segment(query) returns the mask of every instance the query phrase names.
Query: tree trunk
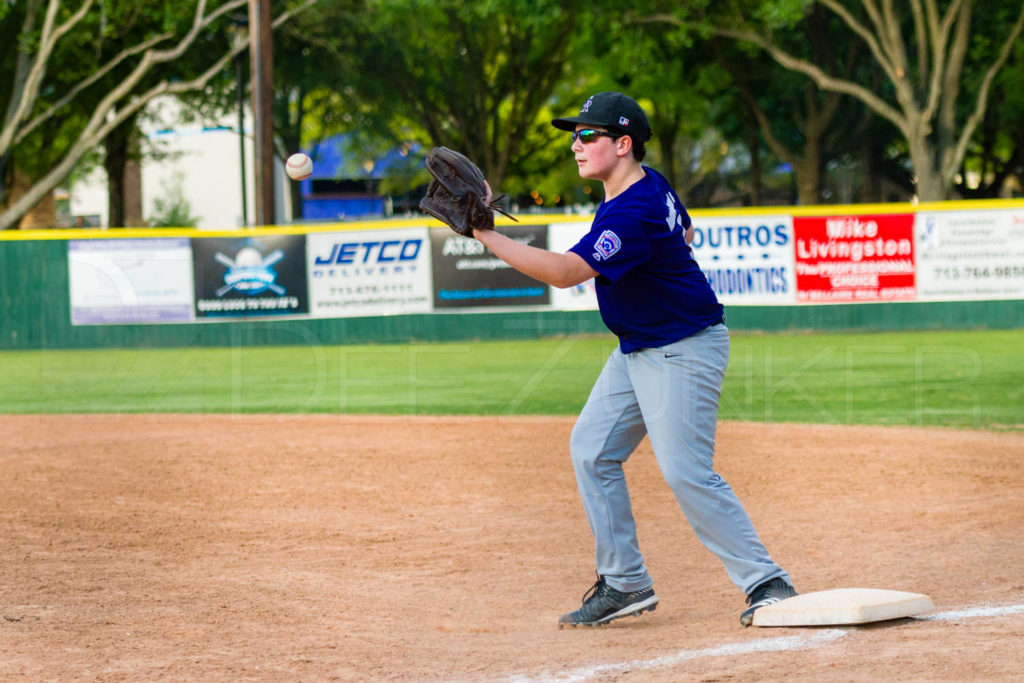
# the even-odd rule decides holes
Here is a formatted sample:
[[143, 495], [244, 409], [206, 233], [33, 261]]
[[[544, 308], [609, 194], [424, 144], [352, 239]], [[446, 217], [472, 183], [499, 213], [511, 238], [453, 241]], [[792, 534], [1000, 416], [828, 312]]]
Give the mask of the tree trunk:
[[292, 182], [289, 187], [289, 191], [291, 214], [291, 218], [293, 222], [303, 219], [303, 207], [302, 182]]
[[822, 199], [821, 191], [822, 187], [821, 176], [822, 163], [821, 158], [820, 138], [815, 127], [807, 124], [807, 136], [801, 155], [794, 165], [797, 188], [797, 200], [800, 205], [813, 205], [820, 204]]
[[130, 155], [125, 167], [123, 186], [124, 192], [124, 219], [126, 227], [144, 227], [141, 169], [141, 163], [138, 156], [139, 136], [134, 136], [131, 147]]
[[863, 181], [857, 196], [860, 203], [882, 203], [883, 172], [881, 150], [871, 140], [865, 140], [857, 152], [858, 158], [863, 176]]
[[922, 202], [944, 201], [949, 198], [949, 184], [943, 179], [941, 171], [936, 167], [939, 163], [937, 151], [924, 134], [919, 132], [909, 137], [908, 150], [916, 178], [916, 190], [918, 200]]
[[761, 206], [763, 201], [763, 169], [761, 161], [761, 141], [758, 123], [754, 117], [748, 114], [743, 117], [743, 123], [747, 138], [747, 145], [750, 156], [750, 206]]
[[[23, 230], [47, 229], [56, 227], [56, 205], [54, 194], [51, 190], [43, 196], [41, 200], [24, 215], [18, 223], [17, 228]], [[26, 194], [33, 184], [33, 179], [23, 174], [15, 167], [13, 171], [13, 181], [10, 191], [9, 199], [12, 203]]]
[[662, 171], [668, 181], [670, 186], [677, 189], [680, 187], [678, 181], [678, 174], [676, 166], [676, 158], [674, 153], [675, 141], [675, 136], [670, 134], [669, 135], [659, 136], [658, 141], [662, 159], [661, 160]]
[[797, 199], [798, 205], [815, 205], [821, 203], [821, 191], [820, 176], [817, 163], [808, 159], [804, 159], [794, 169], [796, 177]]
[[139, 164], [140, 133], [137, 129], [137, 117], [133, 115], [112, 131], [104, 141], [105, 152], [104, 165], [108, 181], [108, 227], [140, 226], [142, 222], [141, 197], [141, 175]]

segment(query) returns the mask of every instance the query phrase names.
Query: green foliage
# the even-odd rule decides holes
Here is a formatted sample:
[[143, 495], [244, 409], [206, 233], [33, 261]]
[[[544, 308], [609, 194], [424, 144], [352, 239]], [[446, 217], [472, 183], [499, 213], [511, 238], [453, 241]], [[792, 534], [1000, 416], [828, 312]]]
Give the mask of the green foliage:
[[[105, 127], [115, 125], [121, 116], [132, 116], [162, 88], [205, 89], [198, 109], [208, 108], [234, 81], [230, 76], [208, 79], [209, 68], [230, 50], [229, 18], [217, 12], [232, 6], [227, 0], [175, 3], [158, 0], [103, 0], [97, 3], [47, 3], [37, 0], [4, 4], [7, 11], [0, 29], [0, 111], [8, 111], [3, 125], [16, 135], [0, 138], [0, 181], [10, 182], [12, 166], [36, 182], [26, 197], [0, 214], [3, 228], [13, 225], [28, 206], [28, 200], [53, 189], [90, 148], [104, 144]], [[42, 51], [44, 14], [55, 9], [52, 50]], [[43, 66], [38, 94], [23, 84], [34, 67]], [[26, 115], [13, 122], [11, 102], [26, 95]], [[142, 58], [149, 49], [174, 58], [154, 62]], [[203, 26], [193, 34], [198, 7], [205, 10]], [[111, 97], [123, 86], [130, 86], [130, 92]]]
[[[342, 22], [313, 27], [309, 43], [323, 45], [331, 56], [329, 68], [320, 70], [333, 77], [334, 98], [318, 97], [317, 108], [334, 126], [368, 149], [413, 143], [428, 147], [441, 144], [457, 148], [473, 158], [499, 186], [508, 175], [520, 179], [548, 171], [556, 156], [547, 150], [556, 135], [545, 120], [552, 109], [563, 114], [562, 96], [577, 100], [579, 93], [566, 85], [566, 67], [575, 53], [577, 31], [591, 20], [591, 6], [581, 0], [555, 1], [492, 0], [468, 3], [445, 0], [379, 0], [364, 2]], [[337, 9], [341, 0], [327, 6]]]
[[[147, 350], [131, 348], [97, 351], [7, 352], [0, 354], [0, 413], [179, 412], [238, 413], [537, 414], [573, 415], [580, 409], [615, 342], [609, 335], [510, 342], [291, 347], [198, 348]], [[721, 419], [763, 422], [809, 422], [838, 424], [937, 425], [993, 429], [1024, 429], [1024, 330], [996, 331], [796, 335], [733, 335], [731, 360], [721, 401]]]
[[728, 75], [716, 62], [714, 52], [701, 42], [687, 22], [688, 10], [685, 6], [674, 6], [672, 11], [679, 23], [663, 21], [646, 21], [643, 16], [627, 16], [612, 30], [594, 33], [591, 49], [597, 57], [598, 72], [606, 74], [604, 88], [624, 91], [636, 98], [648, 114], [655, 137], [647, 145], [649, 157], [646, 161], [663, 172], [679, 193], [689, 202], [691, 190], [716, 170], [724, 158], [721, 134], [707, 126], [722, 103], [721, 93], [728, 84]]
[[809, 7], [814, 4], [814, 0], [772, 0], [757, 2], [752, 15], [771, 28], [791, 28], [803, 20]]
[[[505, 192], [588, 200], [563, 137], [549, 125], [549, 119], [575, 111], [588, 93], [601, 89], [623, 89], [645, 103], [657, 135], [648, 146], [649, 162], [666, 172], [683, 195], [700, 183], [704, 196], [732, 181], [719, 171], [730, 159], [742, 159], [750, 142], [750, 103], [741, 99], [738, 80], [724, 68], [723, 54], [739, 62], [779, 141], [792, 152], [807, 144], [801, 107], [823, 100], [805, 76], [788, 72], [760, 51], [734, 39], [710, 41], [716, 30], [745, 27], [838, 76], [847, 78], [894, 105], [895, 92], [860, 40], [838, 17], [811, 0], [512, 0], [321, 0], [275, 31], [275, 128], [280, 155], [344, 132], [361, 158], [375, 158], [401, 144], [410, 149], [444, 143], [468, 153]], [[105, 0], [97, 4], [54, 51], [35, 112], [52, 105], [120, 51], [169, 30], [180, 36], [191, 23], [196, 2], [168, 3], [164, 0]], [[994, 178], [1019, 170], [1021, 153], [1021, 41], [1014, 56], [995, 82], [990, 107], [963, 167]], [[860, 164], [866, 150], [853, 148], [857, 141], [872, 141], [875, 166], [856, 171], [863, 179], [892, 167], [892, 180], [906, 182], [908, 143], [893, 139], [895, 127], [848, 97], [829, 126], [820, 167]], [[96, 105], [137, 63], [137, 58], [125, 61], [13, 149], [8, 163], [37, 178], [67, 156]], [[1016, 0], [968, 1], [973, 13], [969, 54], [960, 82], [964, 93], [974, 96], [1020, 6]], [[230, 17], [222, 17], [178, 60], [155, 69], [138, 87], [194, 77], [232, 44]], [[33, 31], [19, 35], [25, 12], [33, 2], [0, 2], [0, 110], [6, 110], [19, 44], [31, 49], [38, 44], [40, 19]], [[202, 92], [185, 98], [188, 115], [205, 121], [234, 110], [237, 83], [231, 65]], [[425, 179], [412, 157], [409, 167], [384, 183], [387, 190], [406, 191]], [[919, 73], [909, 8], [896, 4], [914, 77]], [[959, 127], [975, 105], [969, 96], [957, 101]], [[935, 126], [933, 139], [955, 140], [958, 131]], [[824, 28], [807, 31], [814, 13], [830, 17]], [[871, 30], [860, 2], [843, 2]], [[78, 5], [61, 3], [57, 19], [67, 19]], [[834, 54], [811, 51], [809, 35]], [[766, 154], [765, 166], [778, 160]]]
[[[1019, 85], [1024, 81], [1024, 40], [1018, 40], [1013, 47], [1008, 63], [997, 76], [984, 118], [967, 151], [963, 166], [964, 173], [957, 183], [957, 189], [965, 198], [1000, 197], [1008, 176], [1017, 175], [1018, 186], [1024, 185], [1024, 91]], [[977, 32], [972, 38], [970, 50], [972, 62], [983, 63], [992, 59], [1000, 46], [995, 36], [985, 32]], [[976, 10], [976, 20], [988, 25], [1004, 25], [1012, 22], [1014, 18], [1008, 11], [1010, 7], [1000, 4], [986, 5]], [[980, 82], [976, 76], [964, 84], [975, 98]], [[961, 103], [961, 115], [967, 116], [974, 99]]]
[[192, 215], [191, 206], [183, 191], [183, 174], [179, 172], [172, 175], [171, 179], [163, 184], [164, 196], [153, 200], [153, 208], [148, 219], [149, 227], [196, 227], [200, 217]]
[[[87, 107], [69, 109], [59, 113], [46, 126], [35, 131], [20, 144], [11, 147], [9, 163], [31, 178], [39, 177], [64, 156], [76, 137], [77, 132], [85, 122], [90, 111]], [[34, 30], [22, 32], [26, 12], [34, 3], [20, 2], [6, 7], [8, 12], [0, 27], [0, 58], [3, 68], [0, 77], [0, 111], [7, 111], [14, 86], [18, 49], [23, 49], [30, 53], [37, 52], [41, 33], [42, 15], [37, 18]], [[71, 57], [65, 62], [63, 52], [54, 56], [46, 84], [40, 91], [38, 112], [57, 102], [76, 83], [85, 77], [81, 64], [82, 59], [92, 59], [91, 54], [84, 51], [84, 42], [78, 33], [67, 37], [66, 43]], [[72, 10], [62, 6], [57, 13], [58, 20], [67, 20]]]

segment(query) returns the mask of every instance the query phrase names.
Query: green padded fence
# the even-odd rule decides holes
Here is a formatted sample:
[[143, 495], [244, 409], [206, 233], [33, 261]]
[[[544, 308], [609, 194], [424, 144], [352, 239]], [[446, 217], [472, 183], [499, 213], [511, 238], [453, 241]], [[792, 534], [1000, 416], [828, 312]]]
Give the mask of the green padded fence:
[[[556, 311], [465, 313], [444, 313], [336, 319], [318, 318], [177, 324], [78, 326], [71, 325], [66, 239], [0, 241], [0, 350], [38, 349], [340, 344], [489, 339], [516, 339], [573, 334], [606, 333], [596, 311]], [[1011, 328], [1024, 327], [1024, 300], [936, 303], [887, 303], [842, 305], [758, 306], [727, 306], [727, 321], [732, 331], [873, 331], [930, 329]]]

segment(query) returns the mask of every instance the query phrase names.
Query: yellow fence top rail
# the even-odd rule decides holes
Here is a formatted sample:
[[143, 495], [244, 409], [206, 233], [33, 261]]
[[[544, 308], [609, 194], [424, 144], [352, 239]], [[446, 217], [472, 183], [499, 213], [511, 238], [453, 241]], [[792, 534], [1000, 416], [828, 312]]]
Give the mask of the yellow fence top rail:
[[[19, 241], [180, 237], [227, 237], [293, 234], [309, 234], [345, 231], [387, 229], [424, 226], [441, 227], [441, 223], [432, 218], [425, 216], [418, 218], [408, 218], [330, 223], [313, 223], [215, 229], [183, 228], [90, 228], [15, 230], [0, 231], [0, 241]], [[713, 209], [695, 209], [688, 212], [694, 217], [764, 216], [769, 215], [810, 216], [859, 215], [906, 213], [922, 211], [961, 211], [1024, 208], [1024, 199], [985, 199], [921, 203], [896, 203], [790, 206], [733, 207]], [[587, 222], [593, 219], [593, 214], [545, 214], [519, 214], [520, 222], [534, 225], [573, 222]], [[515, 225], [510, 219], [498, 218], [496, 225]]]

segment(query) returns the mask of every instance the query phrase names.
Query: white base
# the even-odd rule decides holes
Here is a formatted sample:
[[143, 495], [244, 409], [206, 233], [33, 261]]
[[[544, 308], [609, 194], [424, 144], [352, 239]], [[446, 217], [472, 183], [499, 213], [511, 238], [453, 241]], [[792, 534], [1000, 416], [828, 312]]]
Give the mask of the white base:
[[847, 588], [814, 592], [796, 596], [759, 609], [754, 613], [753, 626], [806, 626], [858, 624], [902, 618], [918, 615], [935, 609], [928, 595], [880, 589]]

